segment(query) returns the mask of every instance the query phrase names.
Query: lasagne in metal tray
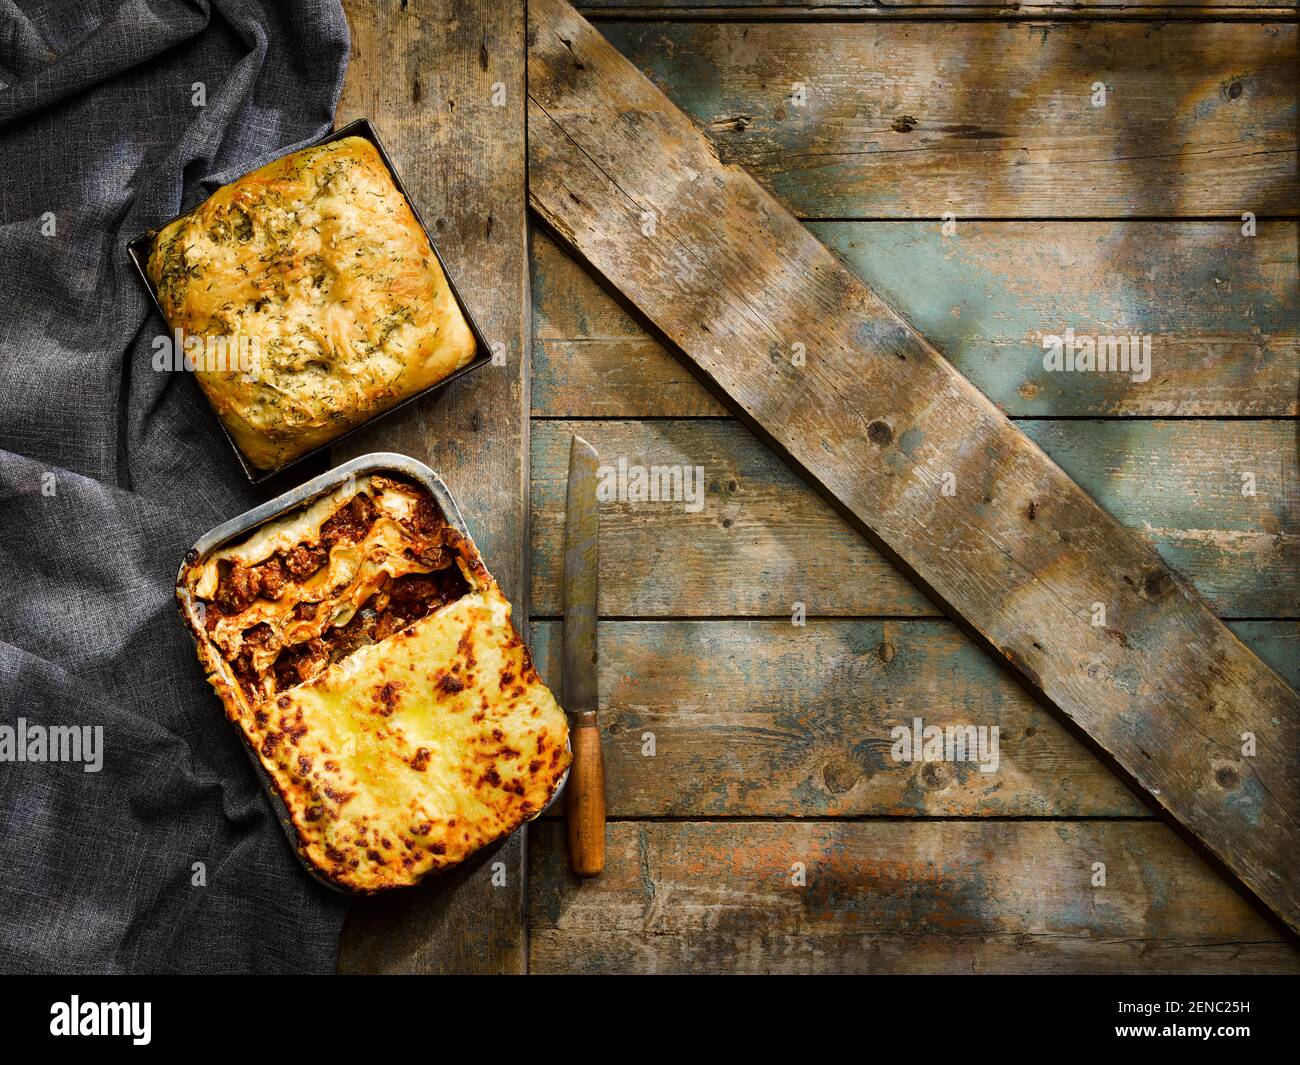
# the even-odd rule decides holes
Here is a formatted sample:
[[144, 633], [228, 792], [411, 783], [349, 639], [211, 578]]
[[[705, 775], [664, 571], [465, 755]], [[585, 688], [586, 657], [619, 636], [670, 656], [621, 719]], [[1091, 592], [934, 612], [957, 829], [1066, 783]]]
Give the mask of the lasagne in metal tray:
[[539, 677], [511, 619], [511, 608], [467, 537], [450, 524], [425, 487], [394, 476], [371, 474], [355, 478], [298, 510], [254, 529], [246, 538], [186, 563], [177, 590], [209, 679], [284, 803], [303, 858], [318, 875], [343, 889], [370, 892], [413, 883], [429, 872], [452, 866], [541, 811], [555, 792], [569, 763], [566, 716]]

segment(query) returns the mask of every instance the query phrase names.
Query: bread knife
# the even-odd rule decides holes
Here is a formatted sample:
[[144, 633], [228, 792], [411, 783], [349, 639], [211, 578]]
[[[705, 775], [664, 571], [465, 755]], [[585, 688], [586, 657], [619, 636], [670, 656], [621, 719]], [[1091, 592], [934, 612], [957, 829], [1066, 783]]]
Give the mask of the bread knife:
[[566, 805], [570, 869], [578, 877], [594, 877], [603, 871], [605, 848], [605, 795], [601, 737], [597, 719], [598, 697], [597, 674], [597, 621], [599, 516], [597, 495], [598, 457], [591, 445], [579, 437], [572, 437], [566, 497], [563, 642], [563, 704], [570, 716], [573, 759], [566, 788]]

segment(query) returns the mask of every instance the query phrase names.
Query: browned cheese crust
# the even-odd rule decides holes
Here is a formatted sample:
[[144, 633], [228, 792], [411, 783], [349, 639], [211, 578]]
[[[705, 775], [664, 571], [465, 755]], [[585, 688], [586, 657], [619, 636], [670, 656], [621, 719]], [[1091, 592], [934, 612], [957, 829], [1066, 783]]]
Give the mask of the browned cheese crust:
[[374, 475], [342, 488], [300, 511], [256, 529], [249, 537], [185, 568], [178, 591], [208, 677], [285, 804], [304, 858], [320, 876], [349, 891], [371, 892], [414, 883], [428, 873], [454, 865], [540, 812], [554, 794], [569, 763], [566, 716], [539, 677], [511, 619], [511, 609], [469, 540], [447, 524], [423, 488]]
[[274, 470], [444, 378], [474, 359], [476, 342], [425, 235], [373, 144], [358, 136], [289, 154], [220, 189], [196, 210], [162, 228], [153, 241], [147, 269], [170, 327], [203, 343], [186, 351], [202, 389], [243, 455], [260, 470]]

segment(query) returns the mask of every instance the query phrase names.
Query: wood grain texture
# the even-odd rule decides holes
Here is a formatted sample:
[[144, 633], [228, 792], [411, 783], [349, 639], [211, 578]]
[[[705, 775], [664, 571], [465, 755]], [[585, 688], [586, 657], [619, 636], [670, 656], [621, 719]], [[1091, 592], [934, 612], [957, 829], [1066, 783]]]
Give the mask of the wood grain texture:
[[[876, 615], [935, 616], [939, 613], [902, 573], [772, 452], [735, 420], [685, 420], [536, 422], [533, 428], [533, 602], [536, 615], [557, 615], [561, 608], [564, 496], [569, 435], [578, 431], [595, 446], [603, 464], [702, 466], [704, 473], [703, 507], [693, 514], [681, 503], [615, 501], [601, 505], [601, 611], [606, 616], [788, 616], [798, 600], [812, 616]], [[1300, 609], [1300, 526], [1300, 474], [1295, 461], [1297, 426], [1287, 421], [1035, 420], [1016, 424], [1126, 527], [1153, 545], [1225, 617], [1291, 617]], [[1256, 476], [1256, 496], [1242, 496], [1242, 474]]]
[[[536, 972], [903, 973], [1294, 973], [1300, 970], [1300, 951], [1159, 822], [621, 823], [610, 824], [606, 873], [580, 885], [566, 874], [558, 822], [535, 829], [543, 843], [530, 852], [531, 969]], [[1093, 887], [1094, 862], [1105, 864], [1105, 887]], [[807, 886], [792, 884], [795, 863], [803, 863]]]
[[[467, 301], [489, 340], [503, 343], [507, 365], [481, 367], [437, 396], [397, 413], [336, 452], [339, 459], [376, 450], [396, 450], [421, 459], [442, 475], [456, 498], [482, 555], [521, 618], [527, 618], [528, 373], [526, 360], [529, 298], [525, 193], [525, 25], [523, 0], [418, 0], [380, 5], [350, 0], [347, 5], [354, 50], [337, 121], [370, 116]], [[452, 875], [428, 880], [421, 888], [352, 903], [340, 946], [340, 969], [370, 972], [522, 972], [526, 959], [523, 913], [524, 834], [522, 830]], [[496, 85], [504, 87], [504, 106], [493, 106]]]
[[[784, 620], [608, 621], [601, 623], [600, 716], [610, 817], [832, 817], [887, 816], [1146, 817], [1152, 814], [1103, 764], [948, 621], [811, 620], [802, 628]], [[975, 763], [900, 762], [893, 759], [891, 729], [916, 717], [928, 724], [998, 728], [998, 764], [991, 773], [981, 772]], [[1300, 624], [1293, 622], [1234, 623], [1234, 631], [1293, 684], [1300, 680]], [[559, 622], [534, 622], [533, 647], [543, 679], [557, 691], [563, 673]]]
[[[808, 222], [808, 229], [919, 330], [1001, 409], [1014, 416], [1295, 416], [1300, 386], [1300, 316], [1297, 224], [1289, 221], [1259, 222], [1255, 238], [1242, 236], [1240, 222], [968, 222], [947, 238], [937, 222]], [[725, 407], [570, 255], [540, 232], [533, 240], [533, 414], [543, 416], [682, 417], [725, 414]], [[1147, 381], [1135, 381], [1132, 374], [1046, 372], [1042, 336], [1063, 334], [1068, 327], [1081, 335], [1144, 334], [1152, 337], [1152, 371]]]
[[[725, 162], [739, 164], [766, 183], [797, 215], [822, 218], [963, 217], [1108, 217], [1296, 214], [1296, 25], [1254, 23], [808, 23], [795, 32], [778, 23], [613, 22], [601, 25], [611, 42], [702, 126]], [[1093, 107], [1090, 96], [1097, 81], [1109, 87], [1106, 106]], [[806, 86], [806, 105], [793, 102], [796, 82]]]
[[[693, 360], [785, 457], [832, 498], [991, 652], [1001, 656], [1291, 927], [1300, 930], [1300, 698], [1233, 635], [1146, 542], [1126, 531], [743, 171], [721, 162], [701, 131], [563, 0], [532, 0], [529, 12], [529, 195], [534, 209]], [[1106, 604], [1106, 624], [1089, 624], [1093, 602]], [[1247, 732], [1258, 741], [1253, 756], [1241, 753]], [[948, 473], [960, 487], [952, 496], [940, 490]], [[790, 358], [796, 342], [808, 352], [804, 364]]]

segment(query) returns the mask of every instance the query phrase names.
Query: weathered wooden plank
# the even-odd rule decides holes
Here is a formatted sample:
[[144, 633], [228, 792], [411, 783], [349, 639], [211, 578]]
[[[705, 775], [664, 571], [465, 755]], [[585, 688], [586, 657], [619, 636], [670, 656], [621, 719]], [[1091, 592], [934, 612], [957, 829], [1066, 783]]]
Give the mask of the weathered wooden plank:
[[590, 18], [663, 18], [756, 19], [935, 18], [952, 19], [977, 14], [986, 17], [1190, 18], [1217, 19], [1236, 17], [1295, 17], [1296, 6], [1280, 4], [1275, 0], [1149, 0], [1143, 3], [1126, 3], [1121, 0], [1043, 0], [1027, 4], [1010, 4], [1005, 0], [893, 0], [885, 5], [876, 0], [811, 0], [805, 3], [791, 3], [787, 0], [668, 0], [586, 0], [575, 7]]
[[[948, 621], [813, 620], [802, 626], [766, 621], [602, 621], [600, 686], [608, 813], [614, 819], [650, 817], [1061, 816], [1150, 816], [1147, 809], [1118, 778]], [[912, 727], [914, 717], [941, 727], [963, 725], [997, 729], [997, 749], [985, 748], [985, 772], [974, 762], [895, 761], [893, 727]], [[538, 666], [549, 683], [561, 675], [559, 622], [533, 623]]]
[[[724, 161], [747, 167], [800, 216], [825, 218], [978, 216], [989, 217], [1095, 217], [1296, 214], [1296, 24], [921, 22], [808, 23], [795, 32], [778, 23], [614, 21], [601, 26], [613, 44], [705, 129]], [[1093, 84], [1108, 86], [1106, 106], [1092, 106]], [[796, 84], [803, 85], [807, 103], [796, 106]]]
[[532, 597], [535, 614], [557, 616], [562, 610], [562, 552], [567, 443], [571, 432], [579, 432], [595, 446], [603, 464], [616, 467], [621, 457], [630, 464], [704, 467], [703, 509], [693, 513], [682, 503], [602, 502], [600, 608], [603, 616], [790, 615], [797, 599], [814, 615], [882, 614], [912, 616], [937, 615], [936, 609], [877, 551], [736, 421], [567, 422], [539, 421], [533, 425], [532, 516]]
[[862, 6], [809, 6], [788, 3], [738, 9], [731, 5], [712, 3], [707, 6], [662, 6], [653, 0], [648, 4], [631, 4], [619, 7], [594, 7], [578, 4], [578, 9], [603, 25], [618, 20], [668, 20], [772, 22], [952, 22], [995, 19], [1012, 22], [1083, 22], [1101, 20], [1127, 22], [1296, 22], [1297, 14], [1295, 6], [1280, 6], [1269, 0], [1242, 0], [1247, 5], [1258, 2], [1259, 6], [1193, 6], [1154, 0], [1149, 3], [1113, 4], [1091, 0], [1045, 0], [1041, 3], [1016, 4], [1005, 0], [972, 0], [968, 3], [876, 3], [868, 7], [869, 0], [860, 0]]
[[563, 0], [534, 0], [529, 9], [529, 196], [540, 215], [690, 357], [782, 454], [907, 567], [908, 573], [991, 652], [1001, 656], [1108, 755], [1114, 763], [1294, 929], [1300, 929], [1300, 698], [1229, 631], [1142, 539], [1127, 532], [742, 170], [721, 163], [699, 130]]
[[[684, 817], [1005, 816], [1151, 816], [1147, 808], [1090, 752], [948, 621], [813, 620], [800, 627], [784, 621], [608, 621], [600, 623], [600, 694], [609, 815], [614, 818]], [[926, 724], [997, 728], [997, 760], [986, 748], [986, 773], [974, 762], [901, 762], [893, 759], [891, 730], [918, 717]], [[1300, 624], [1291, 621], [1234, 624], [1234, 631], [1293, 684], [1300, 679]], [[533, 647], [541, 674], [557, 691], [562, 677], [561, 623], [542, 620], [533, 624]]]
[[[422, 459], [443, 475], [460, 504], [482, 554], [521, 618], [527, 618], [528, 369], [526, 360], [529, 298], [525, 193], [525, 25], [523, 0], [436, 0], [380, 5], [348, 0], [354, 50], [338, 121], [368, 115], [374, 122], [487, 338], [504, 346], [505, 364], [483, 367], [432, 400], [399, 412], [340, 451], [340, 458], [375, 450], [397, 450]], [[523, 916], [524, 835], [522, 831], [454, 874], [389, 897], [359, 900], [353, 903], [340, 945], [340, 969], [370, 972], [521, 972], [526, 962]]]
[[[1014, 416], [1184, 415], [1295, 416], [1300, 392], [1300, 316], [1297, 223], [1260, 221], [1255, 238], [1243, 237], [1239, 222], [969, 222], [945, 238], [939, 222], [810, 222], [808, 228], [937, 346], [951, 362], [1003, 410]], [[715, 397], [552, 239], [539, 233], [533, 240], [533, 414], [542, 416], [685, 417], [726, 413]], [[1080, 336], [1119, 333], [1151, 336], [1151, 374], [1046, 372], [1043, 335], [1063, 335], [1068, 328]]]
[[[1113, 515], [1158, 550], [1165, 563], [1191, 580], [1208, 600], [1228, 616], [1291, 616], [1300, 604], [1300, 525], [1300, 477], [1295, 459], [1299, 430], [1295, 421], [1164, 421], [1048, 422], [1020, 423], [1022, 430]], [[1237, 579], [1228, 575], [1232, 568], [1240, 570]], [[1255, 495], [1245, 495], [1252, 482]]]
[[[1210, 870], [1166, 825], [1150, 821], [1120, 822], [614, 823], [609, 826], [606, 870], [600, 879], [578, 885], [566, 874], [561, 823], [540, 826], [530, 862], [530, 957], [535, 972], [1106, 973], [1294, 973], [1300, 970], [1300, 950]], [[797, 862], [805, 869], [806, 886], [793, 885]], [[1104, 864], [1105, 886], [1093, 887], [1098, 862]]]
[[[946, 621], [811, 620], [805, 628], [772, 621], [610, 621], [602, 623], [601, 710], [612, 817], [692, 816], [1146, 816], [1147, 810], [1080, 744]], [[1000, 728], [1000, 767], [992, 777], [969, 767], [896, 763], [889, 755], [891, 728], [915, 716], [937, 724], [983, 724]], [[1240, 622], [1232, 628], [1291, 684], [1300, 679], [1300, 626], [1293, 622]], [[554, 686], [562, 674], [558, 622], [534, 622], [534, 646], [543, 676]]]
[[[533, 600], [536, 614], [557, 615], [561, 610], [562, 538], [568, 436], [575, 431], [592, 441], [605, 465], [703, 467], [705, 492], [695, 513], [683, 503], [612, 501], [602, 506], [602, 612], [608, 616], [788, 616], [800, 601], [810, 615], [938, 615], [927, 599], [841, 516], [739, 423], [729, 420], [547, 421], [533, 425]], [[1147, 540], [1225, 617], [1290, 617], [1300, 611], [1300, 573], [1294, 561], [1300, 548], [1300, 475], [1295, 462], [1297, 426], [1290, 421], [1022, 421], [1019, 426], [1122, 523]], [[1242, 473], [1254, 473], [1256, 496], [1242, 496]]]
[[1300, 689], [1300, 627], [1291, 622], [1274, 622], [1258, 620], [1243, 620], [1230, 623], [1230, 627], [1256, 654], [1276, 671], [1294, 688]]

